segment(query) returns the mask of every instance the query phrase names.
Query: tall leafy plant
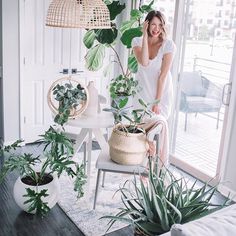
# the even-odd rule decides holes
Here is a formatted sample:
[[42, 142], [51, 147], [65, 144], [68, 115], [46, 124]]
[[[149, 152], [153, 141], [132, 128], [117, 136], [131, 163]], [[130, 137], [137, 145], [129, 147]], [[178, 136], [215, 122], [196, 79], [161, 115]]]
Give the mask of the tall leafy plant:
[[140, 6], [139, 9], [131, 10], [130, 15], [130, 19], [123, 22], [119, 27], [115, 22], [116, 18], [122, 13], [126, 6], [118, 1], [105, 1], [108, 7], [110, 13], [111, 23], [111, 29], [107, 29], [91, 30], [87, 31], [84, 37], [83, 41], [85, 45], [88, 49], [88, 51], [85, 57], [86, 62], [86, 66], [88, 70], [95, 71], [99, 70], [104, 64], [104, 60], [106, 51], [106, 48], [110, 48], [114, 53], [116, 58], [115, 62], [119, 64], [121, 74], [112, 79], [110, 86], [110, 93], [112, 98], [114, 98], [118, 95], [126, 96], [135, 95], [137, 88], [137, 83], [132, 76], [132, 74], [137, 72], [138, 64], [136, 59], [133, 53], [129, 54], [128, 60], [124, 65], [122, 62], [118, 52], [116, 49], [116, 45], [121, 43], [125, 49], [130, 49], [132, 40], [135, 37], [140, 37], [142, 34], [142, 28], [140, 25], [140, 19], [142, 19], [145, 14], [152, 10], [153, 1], [149, 4]]

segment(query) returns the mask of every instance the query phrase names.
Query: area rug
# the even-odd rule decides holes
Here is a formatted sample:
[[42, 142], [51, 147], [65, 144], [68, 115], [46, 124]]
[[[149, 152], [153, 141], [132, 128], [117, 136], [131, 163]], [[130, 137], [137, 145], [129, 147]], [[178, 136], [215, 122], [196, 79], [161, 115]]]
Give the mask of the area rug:
[[[114, 194], [117, 190], [121, 184], [122, 184], [128, 179], [134, 178], [130, 175], [111, 173], [106, 173], [105, 184], [104, 188], [100, 186], [100, 190], [98, 194], [96, 208], [97, 209], [93, 210], [93, 205], [97, 172], [95, 165], [97, 158], [101, 150], [96, 150], [92, 152], [92, 162], [90, 178], [90, 183], [89, 188], [87, 184], [85, 191], [86, 191], [84, 198], [77, 199], [76, 194], [73, 189], [73, 179], [71, 179], [67, 176], [61, 176], [60, 180], [61, 188], [61, 192], [59, 204], [60, 206], [67, 215], [86, 236], [98, 236], [105, 235], [106, 231], [108, 227], [108, 219], [99, 219], [103, 216], [108, 215], [115, 215], [119, 211], [118, 207], [122, 206], [121, 200], [119, 194]], [[120, 222], [116, 222], [113, 226], [108, 232], [111, 232], [126, 226], [125, 224]], [[79, 157], [78, 158], [82, 160], [82, 153], [78, 153]]]

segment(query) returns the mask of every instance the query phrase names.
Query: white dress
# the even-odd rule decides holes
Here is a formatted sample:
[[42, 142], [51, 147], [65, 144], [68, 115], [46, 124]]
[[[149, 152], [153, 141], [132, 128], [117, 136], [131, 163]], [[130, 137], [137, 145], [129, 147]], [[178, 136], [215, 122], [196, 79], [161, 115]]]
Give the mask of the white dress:
[[[145, 67], [140, 64], [138, 66], [138, 71], [136, 74], [136, 78], [138, 81], [141, 89], [138, 94], [135, 95], [133, 104], [135, 109], [141, 107], [137, 99], [142, 98], [145, 102], [150, 103], [154, 101], [155, 99], [157, 88], [157, 82], [159, 77], [163, 55], [170, 53], [175, 53], [176, 47], [173, 41], [167, 38], [163, 43], [161, 47], [159, 48], [158, 53], [154, 59], [149, 59], [149, 64]], [[167, 120], [170, 114], [173, 101], [173, 92], [172, 77], [170, 71], [168, 71], [167, 76], [165, 83], [163, 93], [160, 102], [161, 116], [162, 114]], [[132, 40], [132, 48], [136, 46], [142, 46], [142, 37], [137, 37]]]

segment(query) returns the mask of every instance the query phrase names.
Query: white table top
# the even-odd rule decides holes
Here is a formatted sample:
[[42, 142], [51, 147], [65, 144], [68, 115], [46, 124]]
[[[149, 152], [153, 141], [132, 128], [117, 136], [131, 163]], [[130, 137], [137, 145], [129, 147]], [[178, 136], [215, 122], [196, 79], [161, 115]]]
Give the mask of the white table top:
[[102, 112], [98, 114], [95, 116], [86, 116], [82, 114], [80, 117], [73, 119], [69, 120], [67, 123], [67, 125], [72, 126], [83, 128], [93, 129], [102, 128], [109, 128], [113, 126], [114, 126], [114, 121], [113, 114], [109, 112], [106, 112], [102, 111]]

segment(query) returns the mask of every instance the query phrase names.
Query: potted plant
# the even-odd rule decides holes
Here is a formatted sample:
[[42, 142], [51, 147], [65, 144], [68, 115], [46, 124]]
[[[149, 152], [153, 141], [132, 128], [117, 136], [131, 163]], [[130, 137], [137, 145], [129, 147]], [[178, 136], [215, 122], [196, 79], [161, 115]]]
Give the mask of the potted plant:
[[63, 124], [67, 122], [69, 118], [74, 118], [78, 116], [84, 112], [88, 105], [89, 95], [86, 87], [84, 86], [78, 81], [70, 77], [65, 77], [55, 81], [51, 86], [48, 92], [48, 103], [51, 110], [55, 113], [54, 122], [63, 126]]
[[200, 185], [196, 181], [190, 184], [189, 180], [184, 177], [175, 177], [169, 169], [163, 166], [160, 168], [157, 160], [153, 168], [153, 158], [149, 158], [148, 178], [147, 178], [146, 182], [141, 178], [134, 177], [134, 179], [130, 181], [126, 181], [118, 190], [121, 194], [121, 199], [123, 203], [123, 207], [119, 208], [119, 212], [113, 216], [105, 216], [101, 218], [110, 219], [108, 231], [116, 221], [121, 221], [133, 225], [135, 230], [135, 235], [151, 235], [149, 236], [159, 235], [169, 231], [172, 225], [177, 223], [182, 224], [196, 219], [202, 217], [230, 204], [230, 200], [226, 200], [223, 204], [215, 204], [211, 202], [212, 199], [217, 190], [217, 186], [210, 186], [206, 183]]
[[[136, 73], [138, 68], [138, 64], [136, 59], [133, 53], [130, 53], [128, 57], [127, 66], [124, 66], [121, 61], [118, 51], [116, 49], [116, 45], [121, 43], [128, 51], [131, 47], [131, 42], [134, 37], [140, 37], [142, 34], [142, 28], [140, 25], [140, 19], [142, 19], [145, 14], [152, 10], [152, 6], [154, 1], [147, 5], [142, 5], [137, 9], [133, 9], [130, 14], [130, 19], [122, 23], [119, 28], [115, 22], [115, 20], [125, 8], [125, 4], [122, 4], [118, 1], [104, 1], [107, 5], [110, 12], [111, 24], [111, 29], [107, 29], [91, 30], [87, 31], [84, 37], [83, 41], [85, 45], [88, 49], [86, 56], [85, 55], [86, 67], [91, 71], [97, 71], [104, 65], [105, 51], [106, 48], [110, 48], [114, 52], [116, 59], [114, 62], [118, 63], [121, 73], [111, 80], [109, 87], [110, 94], [112, 99], [122, 97], [122, 99], [127, 96], [133, 96], [137, 93], [138, 89], [138, 83], [133, 77], [133, 73]], [[109, 66], [112, 64], [110, 62]]]
[[[108, 111], [113, 113], [114, 117], [115, 126], [113, 130], [110, 138], [108, 142], [109, 146], [110, 156], [112, 160], [120, 164], [130, 165], [134, 165], [141, 164], [149, 148], [147, 141], [146, 132], [140, 126], [145, 116], [151, 117], [152, 112], [147, 108], [152, 104], [147, 104], [141, 99], [139, 99], [139, 102], [142, 107], [141, 109], [136, 109], [129, 111], [130, 107], [125, 107], [128, 101], [127, 97], [124, 99], [119, 101], [119, 103], [114, 102], [111, 108], [105, 108], [104, 111]], [[159, 102], [157, 100], [152, 103], [153, 104]]]
[[75, 179], [75, 185], [74, 189], [78, 192], [78, 197], [83, 196], [83, 185], [86, 183], [83, 165], [79, 165], [71, 159], [73, 154], [73, 142], [67, 137], [63, 131], [51, 127], [40, 137], [42, 138], [36, 142], [44, 147], [43, 157], [35, 156], [31, 153], [17, 154], [11, 151], [12, 147], [14, 149], [20, 142], [19, 140], [8, 148], [6, 146], [3, 151], [9, 151], [9, 156], [5, 161], [0, 173], [0, 181], [1, 183], [7, 174], [12, 171], [18, 171], [20, 175], [14, 186], [14, 197], [16, 202], [24, 211], [37, 214], [43, 216], [57, 203], [59, 196], [59, 186], [58, 179], [63, 172]]

